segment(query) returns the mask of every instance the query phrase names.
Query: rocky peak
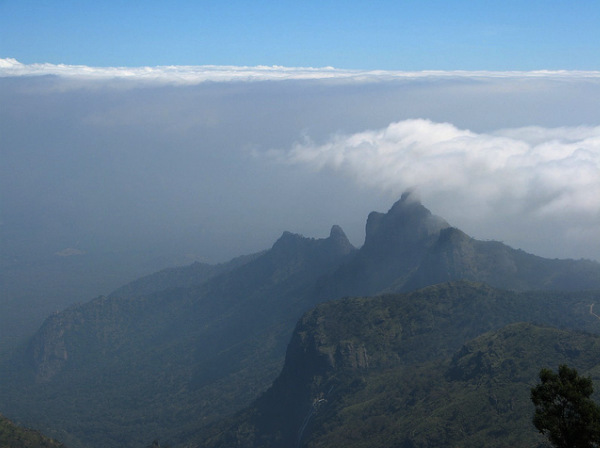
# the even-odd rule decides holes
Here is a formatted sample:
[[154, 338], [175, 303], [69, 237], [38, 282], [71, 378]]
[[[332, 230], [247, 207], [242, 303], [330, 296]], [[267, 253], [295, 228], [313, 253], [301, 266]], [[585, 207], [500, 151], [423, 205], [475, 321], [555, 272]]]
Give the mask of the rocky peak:
[[370, 249], [387, 252], [396, 252], [408, 247], [419, 246], [425, 241], [429, 241], [432, 236], [436, 236], [441, 230], [450, 225], [440, 217], [435, 216], [416, 199], [412, 193], [406, 191], [386, 214], [376, 212], [372, 212], [368, 217], [366, 228], [365, 250], [369, 251]]
[[288, 231], [284, 231], [278, 240], [274, 243], [273, 247], [275, 247], [281, 245], [285, 245], [289, 243], [296, 242], [308, 239], [303, 236], [299, 234], [290, 232]]
[[350, 242], [342, 229], [339, 225], [333, 225], [331, 229], [330, 234], [327, 240], [330, 244], [334, 252], [345, 255], [355, 250], [354, 246]]
[[345, 255], [355, 250], [340, 226], [334, 225], [331, 229], [329, 237], [323, 239], [307, 238], [301, 235], [285, 231], [279, 239], [275, 243], [272, 248], [272, 252], [290, 255], [297, 252], [314, 251], [334, 254], [335, 255]]
[[344, 232], [340, 226], [338, 225], [333, 225], [330, 231], [329, 239], [344, 239], [348, 240]]
[[288, 231], [284, 231], [280, 238], [274, 243], [272, 247], [271, 252], [277, 254], [290, 254], [295, 253], [301, 249], [307, 246], [311, 240], [310, 238], [307, 238], [299, 234], [292, 233]]

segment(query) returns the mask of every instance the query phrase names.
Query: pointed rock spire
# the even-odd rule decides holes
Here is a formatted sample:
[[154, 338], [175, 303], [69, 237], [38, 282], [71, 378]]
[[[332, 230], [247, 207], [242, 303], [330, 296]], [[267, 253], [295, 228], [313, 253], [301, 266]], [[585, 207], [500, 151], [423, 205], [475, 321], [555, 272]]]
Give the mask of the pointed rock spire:
[[354, 246], [350, 242], [342, 229], [339, 225], [333, 225], [331, 229], [328, 241], [330, 241], [333, 246], [333, 251], [340, 254], [347, 254], [355, 250]]

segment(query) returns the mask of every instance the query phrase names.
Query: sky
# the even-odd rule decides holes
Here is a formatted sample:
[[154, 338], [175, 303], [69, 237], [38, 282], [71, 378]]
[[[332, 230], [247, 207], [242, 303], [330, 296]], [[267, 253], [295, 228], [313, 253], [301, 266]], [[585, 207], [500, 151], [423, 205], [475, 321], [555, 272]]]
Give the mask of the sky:
[[600, 19], [600, 6], [596, 0], [479, 0], [415, 0], [333, 1], [329, 0], [279, 1], [103, 0], [0, 0], [0, 55], [17, 59], [24, 63], [44, 63], [101, 66], [211, 65], [313, 67], [331, 66], [344, 69], [399, 70], [528, 70], [544, 69], [600, 70], [600, 34], [597, 30]]
[[[332, 224], [340, 225], [357, 248], [363, 244], [366, 218], [370, 211], [386, 212], [405, 190], [412, 189], [428, 209], [475, 238], [498, 240], [544, 257], [600, 258], [600, 1], [305, 1], [301, 2], [173, 1], [0, 1], [0, 206], [3, 267], [22, 268], [19, 276], [4, 277], [27, 282], [28, 270], [41, 261], [103, 259], [104, 269], [85, 272], [123, 283], [130, 279], [105, 275], [128, 266], [127, 277], [194, 260], [213, 263], [269, 248], [285, 230], [313, 237], [326, 237]], [[71, 298], [64, 288], [56, 298]], [[89, 294], [100, 285], [89, 282]]]

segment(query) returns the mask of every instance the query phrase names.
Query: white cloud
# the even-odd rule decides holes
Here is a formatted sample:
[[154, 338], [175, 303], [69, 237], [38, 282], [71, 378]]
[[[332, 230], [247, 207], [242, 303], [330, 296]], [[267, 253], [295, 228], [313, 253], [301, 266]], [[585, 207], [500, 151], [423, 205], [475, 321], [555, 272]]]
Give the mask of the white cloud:
[[[336, 135], [326, 142], [318, 145], [308, 140], [278, 155], [288, 162], [306, 165], [318, 170], [331, 169], [345, 173], [362, 185], [383, 189], [396, 195], [409, 188], [415, 188], [429, 207], [481, 236], [492, 238], [506, 238], [516, 244], [530, 240], [563, 239], [576, 247], [594, 247], [598, 253], [600, 236], [600, 127], [570, 127], [555, 128], [527, 127], [484, 134], [458, 128], [451, 124], [418, 119], [391, 123], [387, 128], [348, 135]], [[590, 235], [597, 238], [589, 243]]]
[[525, 72], [515, 71], [418, 71], [414, 72], [371, 70], [350, 70], [327, 67], [318, 68], [271, 66], [166, 66], [144, 67], [93, 67], [81, 65], [73, 65], [42, 63], [24, 64], [13, 58], [0, 58], [0, 77], [16, 76], [53, 75], [73, 78], [94, 79], [118, 79], [175, 84], [194, 84], [210, 81], [224, 82], [231, 81], [295, 80], [326, 79], [346, 80], [353, 82], [378, 81], [387, 81], [399, 79], [433, 79], [480, 78], [484, 79], [503, 78], [588, 79], [600, 79], [600, 71], [552, 71], [542, 70]]
[[[209, 203], [217, 191], [254, 193], [287, 221], [285, 226], [267, 221], [264, 214], [254, 220], [263, 229], [283, 228], [312, 235], [335, 221], [360, 245], [368, 209], [385, 210], [406, 188], [417, 187], [425, 206], [476, 238], [502, 239], [511, 245], [548, 256], [600, 257], [599, 128], [580, 124], [597, 124], [600, 72], [553, 71], [523, 72], [426, 72], [357, 71], [327, 68], [187, 66], [113, 68], [21, 63], [13, 59], [0, 59], [0, 90], [6, 101], [1, 114], [4, 128], [3, 143], [30, 181], [7, 193], [35, 192], [36, 183], [24, 145], [46, 154], [48, 137], [54, 139], [53, 148], [60, 148], [65, 167], [77, 167], [84, 158], [101, 158], [83, 166], [91, 171], [83, 180], [108, 178], [103, 185], [116, 186], [109, 168], [119, 168], [137, 200], [159, 184], [147, 181], [149, 171], [162, 179], [177, 179], [177, 186], [159, 193], [165, 204], [181, 204], [187, 192], [205, 192], [203, 199]], [[242, 149], [286, 148], [303, 132], [314, 138], [277, 154], [297, 165], [277, 168], [254, 159], [252, 169], [243, 169]], [[302, 197], [312, 212], [301, 214], [307, 228], [301, 229], [290, 200]], [[182, 214], [175, 223], [201, 223], [204, 218]], [[198, 198], [191, 195], [185, 211], [197, 211]], [[357, 181], [349, 186], [344, 177], [331, 176], [331, 171], [347, 174]], [[50, 163], [40, 174], [53, 174], [57, 169]], [[244, 234], [249, 211], [236, 234]], [[218, 208], [235, 211], [228, 199]], [[106, 188], [93, 191], [104, 202]], [[238, 177], [217, 177], [239, 169]], [[290, 182], [290, 173], [308, 183]], [[248, 195], [246, 203], [254, 205], [259, 200]], [[268, 172], [269, 176], [252, 174], [252, 170]], [[405, 120], [419, 116], [430, 120]], [[151, 216], [157, 207], [148, 205]]]

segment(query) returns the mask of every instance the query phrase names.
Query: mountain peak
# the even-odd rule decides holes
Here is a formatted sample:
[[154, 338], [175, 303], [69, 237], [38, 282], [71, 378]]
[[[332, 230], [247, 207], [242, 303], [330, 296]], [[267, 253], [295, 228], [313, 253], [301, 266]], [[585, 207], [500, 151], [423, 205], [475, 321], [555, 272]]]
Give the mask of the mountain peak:
[[365, 247], [376, 246], [376, 247], [387, 246], [395, 247], [406, 244], [413, 245], [424, 240], [428, 240], [433, 235], [437, 235], [439, 231], [450, 226], [445, 220], [434, 215], [417, 200], [411, 191], [406, 191], [401, 197], [390, 209], [386, 214], [375, 212], [369, 214], [366, 227], [366, 234]]
[[346, 238], [346, 236], [344, 232], [340, 226], [338, 225], [333, 225], [330, 231], [330, 233], [329, 237], [332, 238]]
[[300, 240], [307, 239], [302, 235], [297, 233], [293, 233], [289, 231], [284, 231], [278, 240]]
[[[405, 191], [401, 196], [401, 198], [392, 205], [387, 214], [389, 216], [396, 216], [394, 217], [402, 216], [406, 219], [407, 218], [419, 219], [435, 223], [437, 223], [436, 232], [443, 228], [449, 226], [442, 218], [433, 215], [421, 202], [413, 191]], [[443, 225], [440, 229], [439, 225]]]
[[393, 204], [389, 211], [389, 212], [401, 209], [406, 207], [410, 205], [418, 205], [423, 206], [413, 191], [409, 190], [402, 193], [401, 198]]
[[284, 231], [281, 236], [273, 245], [271, 250], [277, 253], [281, 253], [282, 252], [286, 254], [293, 253], [297, 252], [300, 248], [304, 248], [312, 240], [309, 238], [307, 238], [302, 235], [294, 233], [288, 231]]
[[334, 225], [331, 229], [329, 237], [316, 239], [314, 238], [308, 238], [302, 235], [285, 231], [279, 239], [273, 244], [272, 250], [277, 254], [286, 255], [291, 258], [294, 255], [304, 254], [307, 252], [317, 254], [321, 254], [324, 259], [345, 255], [355, 250], [340, 226]]
[[447, 222], [440, 218], [431, 214], [410, 192], [405, 192], [387, 213], [373, 212], [368, 215], [365, 242], [353, 261], [342, 267], [336, 273], [337, 296], [350, 295], [367, 295], [386, 289], [395, 284], [401, 285], [409, 274], [418, 267], [422, 259], [439, 237], [439, 231], [449, 226]]
[[339, 225], [333, 225], [331, 229], [330, 234], [327, 240], [332, 248], [332, 252], [340, 254], [346, 254], [350, 253], [355, 250], [354, 246], [351, 243], [342, 229]]

